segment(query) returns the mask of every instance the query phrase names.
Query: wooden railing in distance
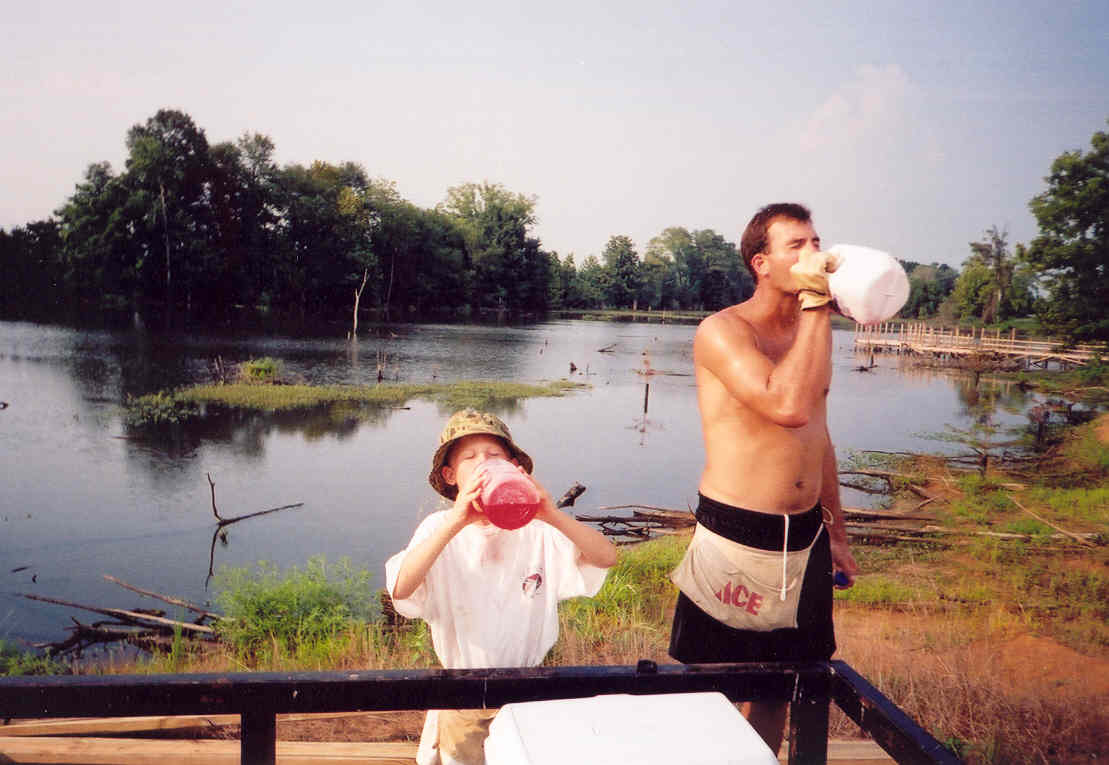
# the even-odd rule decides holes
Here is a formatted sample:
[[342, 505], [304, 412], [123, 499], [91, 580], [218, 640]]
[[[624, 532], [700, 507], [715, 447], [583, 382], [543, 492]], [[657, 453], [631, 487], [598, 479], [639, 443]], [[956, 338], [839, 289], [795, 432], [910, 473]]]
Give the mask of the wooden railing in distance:
[[276, 759], [276, 714], [440, 708], [494, 708], [513, 702], [586, 697], [603, 694], [650, 694], [719, 691], [732, 700], [782, 700], [790, 703], [789, 762], [795, 765], [826, 762], [829, 706], [832, 699], [899, 763], [958, 763], [958, 759], [843, 662], [660, 665], [643, 660], [636, 666], [596, 666], [469, 670], [401, 670], [309, 673], [250, 673], [174, 675], [97, 675], [0, 678], [0, 718], [115, 717], [146, 715], [235, 714], [241, 715], [241, 762], [250, 765], [271, 765]]

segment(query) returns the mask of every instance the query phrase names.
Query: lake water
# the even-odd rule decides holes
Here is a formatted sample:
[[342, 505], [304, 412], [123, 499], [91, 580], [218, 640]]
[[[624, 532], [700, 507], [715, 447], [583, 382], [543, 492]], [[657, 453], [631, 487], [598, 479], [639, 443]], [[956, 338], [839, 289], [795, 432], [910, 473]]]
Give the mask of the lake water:
[[[373, 572], [375, 587], [384, 586], [383, 561], [406, 543], [419, 520], [440, 505], [426, 478], [439, 433], [450, 412], [419, 399], [367, 421], [338, 422], [302, 415], [226, 417], [186, 431], [182, 441], [171, 444], [129, 439], [119, 416], [124, 396], [209, 379], [209, 361], [217, 356], [230, 363], [268, 355], [284, 360], [286, 372], [314, 383], [376, 384], [378, 351], [387, 354], [386, 379], [410, 382], [499, 379], [533, 382], [567, 378], [592, 386], [560, 398], [528, 399], [498, 412], [536, 463], [535, 475], [556, 498], [577, 481], [588, 488], [573, 510], [588, 514], [605, 505], [645, 504], [683, 509], [693, 505], [703, 456], [692, 375], [692, 326], [567, 320], [519, 326], [397, 325], [362, 339], [353, 351], [343, 339], [199, 336], [158, 339], [127, 333], [91, 332], [23, 323], [0, 322], [0, 437], [0, 639], [12, 642], [62, 639], [71, 613], [87, 623], [96, 616], [17, 597], [13, 593], [31, 593], [93, 605], [122, 608], [158, 606], [101, 579], [107, 573], [142, 587], [203, 603], [213, 595], [206, 585], [214, 527], [208, 475], [222, 516], [229, 517], [301, 501], [303, 506], [229, 526], [227, 544], [214, 545], [215, 566], [252, 566], [259, 560], [301, 567], [311, 555], [345, 558]], [[968, 423], [966, 381], [945, 374], [899, 368], [896, 357], [879, 357], [877, 368], [859, 373], [851, 333], [837, 331], [828, 423], [841, 460], [853, 449], [940, 451], [945, 445], [918, 435]], [[1026, 423], [1021, 411], [1034, 403], [1013, 387], [1003, 419]], [[644, 358], [651, 364], [648, 415], [644, 417]], [[867, 507], [873, 498], [848, 490], [844, 504]]]

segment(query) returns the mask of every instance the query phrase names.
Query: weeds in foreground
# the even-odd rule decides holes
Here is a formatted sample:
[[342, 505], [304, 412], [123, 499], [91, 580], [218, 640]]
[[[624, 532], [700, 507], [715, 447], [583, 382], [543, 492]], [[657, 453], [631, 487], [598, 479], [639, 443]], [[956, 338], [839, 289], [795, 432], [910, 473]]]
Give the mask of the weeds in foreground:
[[310, 662], [332, 654], [355, 623], [366, 621], [371, 615], [370, 573], [366, 570], [354, 571], [348, 558], [329, 567], [324, 557], [312, 557], [303, 570], [295, 567], [282, 573], [272, 564], [260, 562], [255, 571], [241, 568], [224, 569], [215, 577], [216, 600], [225, 615], [215, 625], [221, 640], [238, 659], [249, 664], [259, 659], [276, 659], [287, 656], [299, 656]]
[[0, 676], [54, 675], [67, 674], [71, 671], [68, 666], [48, 656], [23, 651], [0, 638]]

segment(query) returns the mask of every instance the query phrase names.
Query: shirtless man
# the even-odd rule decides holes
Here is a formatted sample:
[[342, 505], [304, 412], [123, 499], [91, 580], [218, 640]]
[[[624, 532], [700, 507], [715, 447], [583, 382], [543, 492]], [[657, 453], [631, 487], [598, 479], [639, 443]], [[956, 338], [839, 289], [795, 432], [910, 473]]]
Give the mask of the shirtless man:
[[[698, 531], [674, 579], [681, 589], [672, 627], [670, 655], [685, 663], [712, 662], [824, 660], [836, 650], [832, 622], [833, 569], [844, 573], [850, 586], [858, 569], [848, 547], [839, 495], [837, 462], [826, 424], [826, 399], [831, 377], [831, 299], [828, 294], [827, 273], [834, 269], [835, 257], [823, 252], [808, 209], [796, 204], [775, 204], [762, 208], [748, 224], [741, 241], [741, 253], [757, 284], [752, 298], [705, 318], [694, 336], [694, 361], [706, 459], [699, 487]], [[760, 622], [780, 602], [777, 583], [765, 588], [734, 573], [750, 569], [740, 545], [772, 552], [780, 584], [781, 608], [787, 607], [787, 586], [796, 608], [794, 620]], [[750, 701], [743, 709], [749, 721], [775, 753], [781, 747], [787, 703]], [[806, 566], [784, 571], [786, 553], [812, 548]], [[697, 537], [708, 537], [708, 550]]]

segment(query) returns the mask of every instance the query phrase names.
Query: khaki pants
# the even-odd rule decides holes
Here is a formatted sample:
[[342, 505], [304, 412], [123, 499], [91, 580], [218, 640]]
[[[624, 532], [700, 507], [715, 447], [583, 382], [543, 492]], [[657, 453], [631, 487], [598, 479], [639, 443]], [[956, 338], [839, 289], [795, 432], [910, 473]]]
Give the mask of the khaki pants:
[[456, 762], [466, 765], [485, 765], [484, 742], [488, 735], [490, 724], [498, 710], [443, 710], [439, 711], [438, 740], [441, 757], [446, 761], [447, 757]]

